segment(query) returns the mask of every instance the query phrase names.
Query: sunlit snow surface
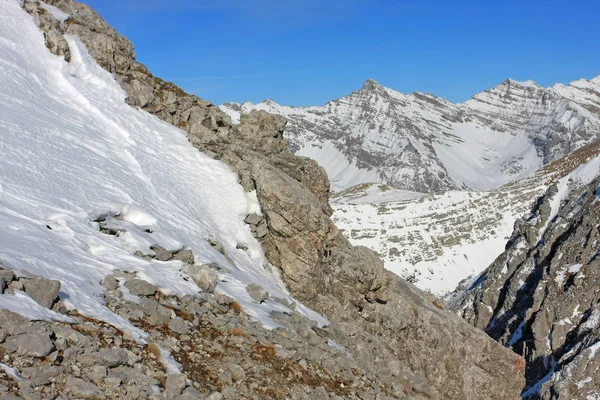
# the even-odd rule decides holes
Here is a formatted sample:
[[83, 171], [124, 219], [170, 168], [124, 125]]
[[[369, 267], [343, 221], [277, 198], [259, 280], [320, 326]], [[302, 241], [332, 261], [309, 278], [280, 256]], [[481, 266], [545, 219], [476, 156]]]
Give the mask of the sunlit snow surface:
[[[70, 64], [46, 50], [42, 34], [16, 0], [0, 0], [0, 218], [0, 262], [13, 269], [23, 270], [62, 282], [61, 297], [65, 304], [87, 315], [105, 320], [119, 327], [134, 330], [127, 322], [108, 310], [99, 297], [102, 279], [116, 269], [131, 271], [161, 287], [166, 293], [193, 294], [200, 290], [191, 280], [184, 281], [181, 262], [147, 261], [134, 256], [135, 249], [150, 253], [149, 246], [158, 244], [173, 250], [189, 245], [197, 257], [197, 262], [217, 262], [232, 273], [221, 275], [217, 290], [235, 297], [253, 318], [263, 321], [266, 326], [275, 326], [268, 316], [271, 310], [284, 308], [278, 303], [256, 304], [247, 295], [244, 285], [256, 281], [274, 296], [290, 299], [279, 279], [265, 269], [266, 260], [258, 243], [243, 220], [248, 211], [257, 211], [255, 199], [244, 193], [234, 173], [222, 163], [211, 159], [191, 146], [183, 132], [146, 113], [130, 108], [124, 101], [126, 96], [110, 75], [95, 63], [77, 38], [69, 38], [72, 60]], [[127, 233], [113, 236], [102, 234], [94, 220], [105, 214], [122, 214]], [[222, 244], [233, 265], [208, 243], [209, 238]], [[300, 305], [299, 310], [322, 324], [326, 320]], [[18, 307], [3, 303], [1, 296], [0, 303], [19, 312]], [[237, 244], [247, 246], [247, 251], [236, 249]]]

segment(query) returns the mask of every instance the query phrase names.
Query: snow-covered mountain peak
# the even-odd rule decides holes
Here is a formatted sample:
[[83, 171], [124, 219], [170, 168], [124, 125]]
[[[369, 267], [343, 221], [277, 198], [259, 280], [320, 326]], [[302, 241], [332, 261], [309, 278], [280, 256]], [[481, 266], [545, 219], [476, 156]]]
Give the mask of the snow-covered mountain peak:
[[229, 103], [221, 106], [236, 122], [242, 114], [256, 108], [289, 118], [286, 138], [292, 149], [301, 155], [316, 159], [328, 172], [334, 191], [346, 189], [357, 184], [371, 182], [388, 184], [402, 189], [428, 193], [457, 189], [488, 190], [532, 173], [543, 164], [553, 161], [596, 139], [600, 131], [600, 91], [597, 79], [578, 81], [568, 86], [555, 86], [546, 89], [532, 81], [521, 82], [509, 79], [490, 89], [477, 94], [465, 103], [457, 104], [431, 94], [418, 93], [404, 94], [385, 87], [369, 78], [359, 90], [321, 106], [311, 107], [286, 107], [270, 101], [254, 105], [247, 103], [241, 105]]

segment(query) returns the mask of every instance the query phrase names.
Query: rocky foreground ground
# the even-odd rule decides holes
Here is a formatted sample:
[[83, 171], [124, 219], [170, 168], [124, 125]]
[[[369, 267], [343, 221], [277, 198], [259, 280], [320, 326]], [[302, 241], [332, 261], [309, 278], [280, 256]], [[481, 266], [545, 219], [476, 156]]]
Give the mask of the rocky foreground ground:
[[[351, 356], [340, 343], [351, 343], [350, 336], [335, 326], [321, 328], [298, 313], [273, 313], [272, 318], [282, 327], [271, 330], [264, 329], [259, 322], [252, 322], [233, 298], [212, 293], [217, 277], [210, 266], [197, 266], [193, 278], [207, 290], [196, 296], [165, 296], [156, 287], [128, 272], [119, 272], [106, 278], [103, 283], [107, 307], [148, 334], [142, 338], [136, 338], [132, 333], [121, 331], [101, 321], [91, 319], [74, 312], [68, 312], [57, 297], [60, 283], [35, 276], [18, 276], [12, 271], [2, 268], [0, 283], [8, 295], [23, 290], [43, 307], [52, 307], [56, 318], [62, 317], [65, 321], [34, 321], [7, 310], [0, 310], [0, 399], [48, 399], [59, 398], [82, 399], [255, 399], [302, 399], [339, 398], [372, 399], [405, 398], [419, 395], [418, 389], [403, 384], [404, 377], [399, 365], [391, 364], [388, 375], [375, 375], [370, 367], [375, 357], [366, 350], [357, 357]], [[258, 303], [269, 295], [257, 286], [247, 288]], [[428, 393], [426, 385], [419, 389], [423, 395]]]

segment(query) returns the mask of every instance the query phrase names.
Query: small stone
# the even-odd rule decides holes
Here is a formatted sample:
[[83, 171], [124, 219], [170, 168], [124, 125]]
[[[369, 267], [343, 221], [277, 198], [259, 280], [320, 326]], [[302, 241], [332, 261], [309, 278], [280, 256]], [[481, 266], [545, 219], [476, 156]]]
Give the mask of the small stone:
[[151, 314], [149, 318], [150, 322], [156, 325], [162, 325], [168, 323], [171, 318], [171, 311], [167, 308], [163, 306], [158, 306], [158, 308]]
[[166, 381], [165, 388], [167, 392], [167, 399], [172, 399], [178, 396], [182, 393], [186, 386], [187, 379], [186, 375], [182, 374], [178, 374], [176, 375], [169, 375]]
[[197, 400], [205, 398], [205, 396], [197, 390], [192, 387], [189, 387], [184, 390], [182, 394], [178, 399], [179, 400]]
[[107, 374], [107, 368], [104, 366], [98, 365], [94, 365], [91, 369], [90, 373], [88, 373], [89, 376], [92, 381], [97, 382], [98, 382], [106, 378]]
[[170, 321], [168, 326], [170, 330], [176, 333], [182, 334], [186, 334], [189, 332], [189, 328], [188, 328], [185, 320], [179, 317], [175, 317]]
[[187, 271], [188, 274], [200, 288], [202, 290], [211, 293], [213, 292], [216, 286], [217, 276], [216, 272], [208, 266], [195, 264], [189, 267]]
[[253, 225], [258, 225], [263, 219], [264, 218], [260, 215], [256, 214], [250, 214], [245, 218], [245, 222], [248, 224]]
[[217, 392], [213, 392], [212, 394], [207, 397], [206, 396], [206, 400], [221, 400], [223, 399], [223, 395], [221, 393]]
[[21, 280], [13, 280], [13, 281], [9, 283], [7, 289], [13, 292], [23, 290], [23, 281]]
[[150, 248], [155, 252], [155, 258], [160, 261], [167, 261], [173, 258], [173, 252], [170, 251], [160, 246], [154, 246]]
[[68, 377], [66, 383], [66, 387], [72, 395], [76, 398], [80, 399], [99, 400], [108, 398], [98, 387], [91, 383], [78, 378]]
[[181, 261], [187, 264], [194, 264], [195, 259], [194, 254], [191, 249], [183, 249], [173, 255], [173, 259]]
[[299, 364], [299, 365], [302, 369], [307, 370], [308, 368], [308, 364], [306, 360], [305, 359], [301, 359], [298, 364]]
[[269, 293], [266, 291], [260, 286], [256, 284], [251, 284], [246, 287], [246, 289], [251, 298], [256, 301], [260, 303], [262, 303], [268, 300], [269, 298]]
[[35, 276], [29, 279], [22, 279], [25, 293], [26, 293], [36, 302], [46, 308], [51, 309], [53, 304], [57, 300], [61, 285], [59, 281], [46, 279], [39, 276]]
[[245, 378], [245, 372], [243, 368], [240, 365], [236, 364], [229, 364], [229, 371], [234, 381], [238, 382], [244, 380]]
[[159, 303], [155, 300], [154, 299], [142, 298], [139, 304], [138, 305], [139, 309], [145, 314], [149, 316], [151, 315], [157, 310]]
[[118, 281], [114, 275], [109, 275], [104, 278], [102, 285], [105, 289], [109, 290], [113, 290], [117, 289], [118, 285]]
[[263, 223], [257, 227], [254, 234], [256, 236], [254, 237], [260, 238], [265, 237], [268, 233], [268, 225], [265, 223]]
[[140, 296], [152, 296], [156, 293], [157, 289], [155, 286], [146, 281], [139, 279], [129, 279], [125, 285], [133, 295]]
[[114, 348], [92, 353], [86, 353], [78, 357], [78, 360], [81, 365], [85, 367], [97, 365], [113, 368], [127, 363], [129, 357], [127, 351], [124, 349]]
[[0, 269], [0, 278], [4, 279], [5, 282], [8, 283], [12, 282], [14, 280], [15, 276], [13, 271], [4, 269]]

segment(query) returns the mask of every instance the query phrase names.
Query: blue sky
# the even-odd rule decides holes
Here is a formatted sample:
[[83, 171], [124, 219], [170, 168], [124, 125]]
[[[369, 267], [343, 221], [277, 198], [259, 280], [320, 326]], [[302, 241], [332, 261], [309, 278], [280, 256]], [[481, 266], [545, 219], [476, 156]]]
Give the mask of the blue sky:
[[260, 101], [269, 98], [286, 105], [317, 105], [348, 94], [370, 78], [401, 92], [429, 92], [456, 102], [465, 101], [474, 94], [497, 84], [509, 77], [518, 80], [533, 80], [544, 86], [600, 75], [600, 4], [597, 0], [565, 1], [545, 0], [461, 1], [439, 0], [106, 0], [82, 0], [94, 8], [121, 33], [133, 40], [139, 61], [145, 63], [155, 75], [174, 82], [190, 92], [218, 104], [228, 101]]

